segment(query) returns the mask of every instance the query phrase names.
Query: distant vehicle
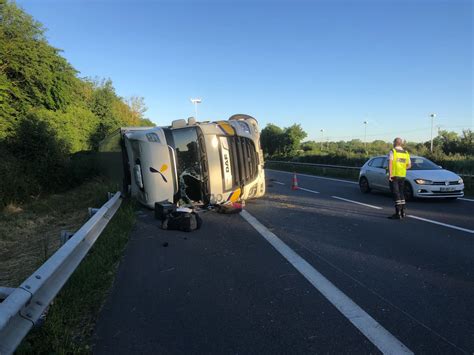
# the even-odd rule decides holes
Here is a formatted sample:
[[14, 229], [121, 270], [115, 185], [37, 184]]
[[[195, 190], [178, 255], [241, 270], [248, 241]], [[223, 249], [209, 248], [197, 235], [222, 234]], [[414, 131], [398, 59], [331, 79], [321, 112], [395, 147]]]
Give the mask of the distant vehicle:
[[99, 149], [99, 167], [103, 174], [120, 184], [123, 192], [131, 195], [144, 205], [154, 209], [155, 203], [166, 201], [180, 205], [193, 203], [216, 204], [239, 201], [262, 196], [265, 192], [265, 182], [263, 153], [260, 146], [260, 135], [257, 121], [252, 116], [237, 114], [225, 121], [209, 122], [198, 122], [193, 118], [176, 120], [168, 127], [122, 127], [101, 142]]
[[[441, 167], [426, 158], [412, 155], [411, 160], [412, 167], [407, 172], [405, 184], [405, 195], [406, 199], [417, 198], [449, 198], [454, 199], [464, 196], [464, 184], [462, 178], [456, 174]], [[360, 190], [364, 193], [368, 193], [372, 189], [384, 191], [390, 191], [388, 176], [388, 156], [378, 156], [370, 159], [364, 164], [360, 171], [359, 178], [359, 182]]]

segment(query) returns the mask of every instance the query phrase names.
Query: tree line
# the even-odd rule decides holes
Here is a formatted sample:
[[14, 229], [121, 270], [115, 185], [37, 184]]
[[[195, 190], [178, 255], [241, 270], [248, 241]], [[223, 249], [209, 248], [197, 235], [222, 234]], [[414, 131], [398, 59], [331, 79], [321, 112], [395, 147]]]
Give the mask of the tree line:
[[[392, 143], [381, 140], [375, 140], [371, 142], [364, 142], [359, 139], [355, 139], [348, 141], [329, 141], [325, 142], [303, 141], [307, 134], [298, 123], [286, 128], [281, 128], [274, 124], [270, 123], [261, 131], [261, 145], [267, 159], [282, 160], [297, 160], [315, 163], [360, 166], [371, 156], [387, 154], [392, 147]], [[422, 142], [406, 142], [406, 148], [411, 154], [427, 157], [441, 165], [462, 173], [474, 173], [474, 131], [467, 129], [460, 134], [442, 129], [433, 140], [433, 152], [430, 151], [430, 141]]]
[[50, 45], [46, 39], [44, 27], [10, 0], [0, 0], [0, 157], [2, 161], [0, 165], [0, 207], [12, 201], [21, 201], [29, 197], [73, 186], [92, 173], [85, 163], [78, 167], [79, 156], [78, 152], [95, 150], [102, 139], [111, 131], [121, 126], [130, 125], [137, 126], [154, 124], [143, 116], [146, 109], [143, 98], [137, 97], [125, 99], [117, 95], [110, 79], [104, 80], [85, 78], [80, 78], [77, 71], [61, 54], [60, 50]]

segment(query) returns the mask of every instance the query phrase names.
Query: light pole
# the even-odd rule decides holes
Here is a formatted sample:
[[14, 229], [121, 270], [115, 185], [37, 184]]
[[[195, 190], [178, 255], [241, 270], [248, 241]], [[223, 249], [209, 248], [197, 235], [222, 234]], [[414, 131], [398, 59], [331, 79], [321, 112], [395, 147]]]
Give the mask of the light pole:
[[321, 151], [323, 151], [323, 147], [324, 135], [324, 129], [320, 129], [321, 135]]
[[433, 129], [434, 119], [436, 116], [435, 112], [434, 114], [433, 112], [431, 115], [430, 113], [431, 121], [431, 141], [430, 150], [432, 154], [433, 151]]
[[203, 101], [199, 98], [191, 98], [190, 101], [194, 104], [195, 112], [195, 117], [197, 121], [198, 112], [197, 114], [197, 104], [199, 104]]
[[366, 120], [362, 123], [364, 123], [364, 141], [365, 149], [367, 152], [367, 129], [368, 121]]

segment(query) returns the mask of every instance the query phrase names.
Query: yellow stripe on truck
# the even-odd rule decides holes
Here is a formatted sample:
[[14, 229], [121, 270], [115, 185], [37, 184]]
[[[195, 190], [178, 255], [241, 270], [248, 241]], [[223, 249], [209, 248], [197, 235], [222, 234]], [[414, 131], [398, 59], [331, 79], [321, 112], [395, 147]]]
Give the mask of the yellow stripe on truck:
[[228, 135], [235, 135], [235, 131], [233, 127], [228, 123], [224, 121], [218, 121], [217, 123], [220, 128]]
[[229, 200], [230, 202], [234, 202], [238, 201], [239, 198], [241, 194], [241, 189], [239, 188], [235, 190], [231, 195]]

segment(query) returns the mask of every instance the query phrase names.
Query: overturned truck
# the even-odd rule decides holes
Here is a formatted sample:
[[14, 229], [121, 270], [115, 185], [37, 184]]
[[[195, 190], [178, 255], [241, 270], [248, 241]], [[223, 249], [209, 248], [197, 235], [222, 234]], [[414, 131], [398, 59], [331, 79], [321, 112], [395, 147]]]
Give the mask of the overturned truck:
[[135, 197], [141, 204], [153, 209], [156, 202], [166, 201], [180, 205], [200, 204], [211, 205], [239, 201], [262, 196], [265, 192], [265, 180], [263, 166], [263, 153], [260, 147], [260, 136], [257, 121], [251, 116], [239, 114], [231, 116], [228, 121], [198, 122], [192, 117], [187, 120], [175, 120], [169, 127], [124, 127], [114, 132], [101, 142], [99, 149], [99, 166], [103, 174], [120, 184], [123, 193]]

